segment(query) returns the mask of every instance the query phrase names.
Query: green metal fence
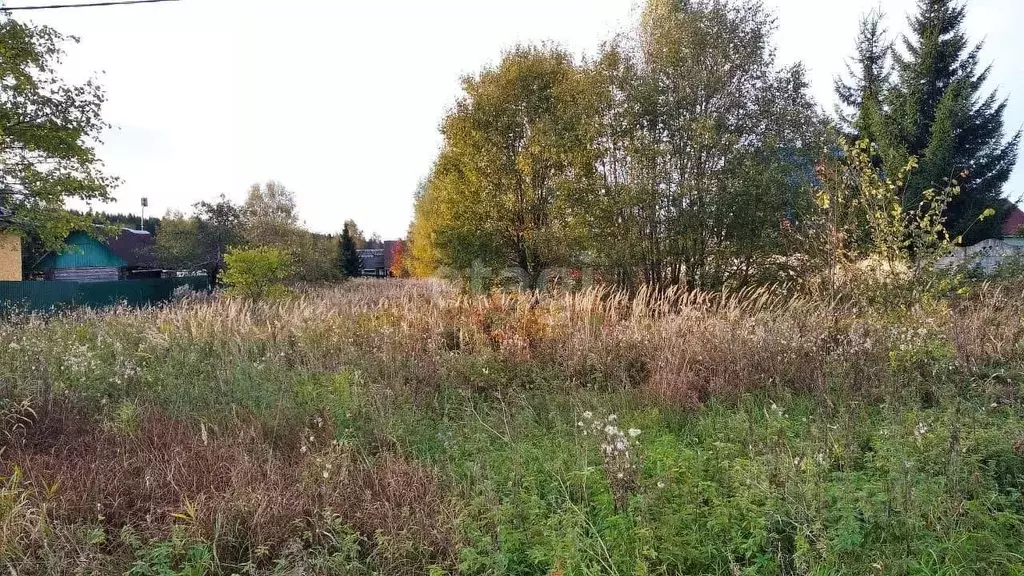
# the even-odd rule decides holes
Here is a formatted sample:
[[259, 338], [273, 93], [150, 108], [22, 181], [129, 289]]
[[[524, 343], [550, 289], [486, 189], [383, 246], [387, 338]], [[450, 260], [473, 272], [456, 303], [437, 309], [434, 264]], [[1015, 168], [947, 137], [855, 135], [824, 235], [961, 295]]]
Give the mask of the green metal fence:
[[209, 279], [203, 275], [191, 277], [130, 280], [110, 282], [83, 283], [47, 281], [0, 282], [0, 310], [46, 311], [81, 306], [97, 308], [123, 303], [134, 306], [158, 303], [170, 300], [176, 288], [186, 286], [195, 291], [209, 290]]

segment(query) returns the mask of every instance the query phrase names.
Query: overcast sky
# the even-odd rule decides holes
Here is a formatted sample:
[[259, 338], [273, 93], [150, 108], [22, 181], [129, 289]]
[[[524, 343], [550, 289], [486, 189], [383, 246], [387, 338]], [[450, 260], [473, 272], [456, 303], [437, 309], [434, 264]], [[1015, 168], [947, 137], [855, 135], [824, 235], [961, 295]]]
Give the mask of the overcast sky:
[[[168, 209], [187, 209], [195, 202], [222, 194], [241, 202], [250, 183], [276, 178], [297, 193], [300, 216], [313, 231], [336, 232], [345, 218], [354, 218], [364, 230], [390, 238], [403, 236], [409, 222], [415, 185], [428, 171], [440, 144], [438, 124], [459, 94], [459, 78], [497, 60], [506, 48], [520, 42], [553, 41], [579, 54], [594, 54], [599, 43], [637, 18], [640, 6], [633, 0], [361, 0], [184, 0], [175, 3], [17, 13], [19, 17], [51, 25], [82, 40], [68, 49], [67, 73], [79, 79], [96, 74], [108, 92], [107, 118], [114, 126], [100, 152], [110, 172], [124, 179], [109, 210], [137, 211], [142, 195], [150, 199], [150, 213], [161, 215]], [[832, 110], [831, 82], [851, 52], [859, 16], [878, 4], [877, 0], [765, 0], [777, 14], [780, 64], [803, 61], [810, 71], [814, 92], [822, 106]], [[983, 61], [995, 63], [991, 86], [1010, 98], [1007, 128], [1015, 131], [1024, 121], [1024, 37], [1018, 29], [1024, 20], [1024, 3], [1019, 0], [971, 0], [967, 27], [974, 40], [986, 39]], [[914, 0], [885, 0], [891, 31], [902, 31]], [[1008, 190], [1014, 198], [1024, 192], [1024, 168], [1020, 166]], [[9, 7], [56, 2], [52, 0], [8, 0]]]

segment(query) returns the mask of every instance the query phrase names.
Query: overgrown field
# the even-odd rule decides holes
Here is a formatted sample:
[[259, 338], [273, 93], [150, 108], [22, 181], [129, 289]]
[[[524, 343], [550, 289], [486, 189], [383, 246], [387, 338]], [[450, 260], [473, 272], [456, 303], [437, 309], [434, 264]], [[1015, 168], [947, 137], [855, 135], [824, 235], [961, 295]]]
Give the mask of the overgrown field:
[[308, 290], [295, 300], [254, 305], [221, 297], [186, 300], [162, 308], [11, 318], [0, 327], [0, 567], [13, 574], [371, 574], [560, 575], [607, 574], [1024, 574], [1024, 396], [1024, 298], [1018, 286], [976, 286], [967, 293], [905, 306], [830, 305], [766, 291], [729, 295], [618, 295], [597, 291], [574, 294], [461, 296], [442, 283], [387, 281]]

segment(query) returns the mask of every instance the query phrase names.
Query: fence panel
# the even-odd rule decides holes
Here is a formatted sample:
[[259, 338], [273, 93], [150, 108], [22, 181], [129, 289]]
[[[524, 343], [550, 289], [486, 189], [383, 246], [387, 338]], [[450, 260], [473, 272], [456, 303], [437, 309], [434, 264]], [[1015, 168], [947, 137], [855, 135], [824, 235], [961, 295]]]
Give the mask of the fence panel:
[[78, 306], [98, 308], [123, 303], [134, 306], [153, 304], [170, 300], [176, 288], [185, 286], [194, 291], [210, 290], [208, 277], [184, 277], [180, 278], [146, 279], [109, 282], [84, 283], [49, 281], [0, 282], [0, 309], [7, 311], [18, 309], [25, 311], [41, 311], [56, 310]]
[[77, 295], [77, 284], [68, 282], [30, 282], [2, 281], [0, 285], [0, 300], [4, 309], [22, 309], [28, 311], [58, 309], [72, 305]]

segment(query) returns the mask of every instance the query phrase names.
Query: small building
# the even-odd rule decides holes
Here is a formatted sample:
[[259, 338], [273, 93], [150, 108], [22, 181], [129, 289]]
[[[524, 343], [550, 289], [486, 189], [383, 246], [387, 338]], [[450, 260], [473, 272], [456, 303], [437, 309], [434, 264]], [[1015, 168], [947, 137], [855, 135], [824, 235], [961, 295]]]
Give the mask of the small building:
[[22, 256], [21, 237], [16, 234], [8, 232], [4, 232], [0, 234], [0, 281], [21, 281], [23, 276], [22, 263]]
[[42, 273], [46, 280], [78, 282], [98, 282], [161, 277], [162, 272], [158, 265], [153, 235], [143, 230], [120, 229], [115, 236], [91, 235], [81, 231], [72, 233], [66, 241], [66, 246], [62, 251], [48, 253], [34, 268]]
[[358, 249], [357, 252], [360, 258], [361, 264], [361, 272], [363, 277], [387, 277], [391, 275], [391, 271], [395, 249], [400, 241], [393, 240], [383, 241], [383, 248], [378, 248]]
[[361, 276], [378, 277], [387, 277], [389, 268], [387, 261], [385, 249], [359, 249], [357, 252], [360, 258]]

